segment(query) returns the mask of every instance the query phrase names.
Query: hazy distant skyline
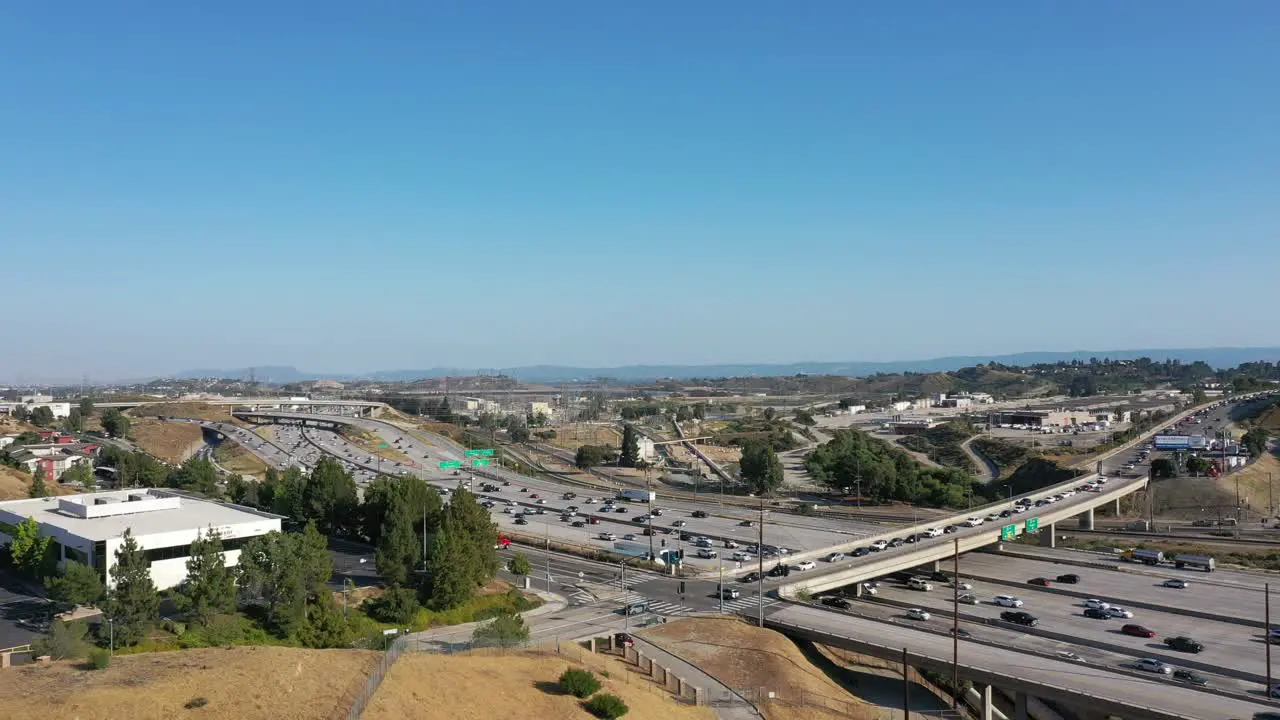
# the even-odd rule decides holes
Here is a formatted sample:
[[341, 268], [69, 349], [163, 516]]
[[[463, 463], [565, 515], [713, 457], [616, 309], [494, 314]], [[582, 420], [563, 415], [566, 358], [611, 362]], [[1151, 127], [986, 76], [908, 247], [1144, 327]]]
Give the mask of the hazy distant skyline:
[[800, 359], [878, 361], [1086, 348], [1280, 346], [1273, 314], [1280, 301], [1280, 146], [1274, 38], [1280, 7], [1273, 3], [913, 3], [909, 6], [820, 3], [799, 8], [760, 2], [610, 4], [567, 2], [434, 5], [316, 2], [104, 5], [26, 3], [0, 12], [0, 138], [0, 231], [7, 303], [0, 380], [146, 377], [189, 369], [284, 365], [337, 374], [399, 368], [795, 362]]

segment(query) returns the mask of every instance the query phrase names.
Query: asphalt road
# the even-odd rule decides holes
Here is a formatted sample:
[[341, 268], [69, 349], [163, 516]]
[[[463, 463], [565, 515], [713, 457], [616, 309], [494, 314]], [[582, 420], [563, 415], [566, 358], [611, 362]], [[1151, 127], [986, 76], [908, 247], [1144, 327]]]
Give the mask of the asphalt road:
[[[1251, 718], [1255, 713], [1274, 709], [1267, 704], [1223, 696], [1082, 662], [1070, 661], [1013, 651], [1008, 644], [989, 645], [969, 640], [960, 640], [961, 666], [972, 666], [1050, 686], [1063, 687], [1141, 707], [1150, 707], [1188, 717], [1208, 719], [1227, 718]], [[948, 634], [925, 632], [904, 623], [891, 624], [799, 604], [788, 603], [767, 611], [770, 621], [832, 633], [895, 649], [904, 648], [942, 663], [950, 663], [953, 639]]]

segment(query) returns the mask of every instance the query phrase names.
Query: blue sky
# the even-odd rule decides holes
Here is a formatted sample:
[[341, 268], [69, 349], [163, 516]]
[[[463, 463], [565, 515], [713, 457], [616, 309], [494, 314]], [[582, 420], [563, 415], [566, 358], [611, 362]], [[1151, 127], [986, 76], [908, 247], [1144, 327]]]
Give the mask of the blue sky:
[[896, 359], [1045, 350], [1280, 344], [1274, 313], [1280, 298], [1280, 100], [1279, 5], [1269, 2], [604, 3], [600, 2], [311, 2], [17, 2], [0, 9], [0, 227], [8, 312], [0, 378], [139, 376], [191, 368], [282, 364], [333, 372], [416, 367]]

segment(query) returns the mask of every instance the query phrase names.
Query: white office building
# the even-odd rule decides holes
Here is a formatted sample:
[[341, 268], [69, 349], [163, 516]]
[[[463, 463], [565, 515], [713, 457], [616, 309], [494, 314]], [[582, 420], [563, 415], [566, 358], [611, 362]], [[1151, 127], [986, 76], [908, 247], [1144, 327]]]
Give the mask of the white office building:
[[39, 524], [42, 535], [52, 537], [59, 564], [68, 560], [83, 562], [97, 569], [106, 583], [111, 584], [110, 571], [126, 530], [130, 530], [140, 548], [147, 553], [153, 581], [159, 589], [171, 588], [185, 580], [191, 542], [214, 530], [222, 539], [227, 566], [238, 563], [240, 547], [251, 538], [281, 529], [281, 516], [237, 505], [203, 499], [165, 489], [131, 489], [57, 497], [51, 497], [0, 502], [0, 545], [9, 544], [16, 525], [31, 517]]

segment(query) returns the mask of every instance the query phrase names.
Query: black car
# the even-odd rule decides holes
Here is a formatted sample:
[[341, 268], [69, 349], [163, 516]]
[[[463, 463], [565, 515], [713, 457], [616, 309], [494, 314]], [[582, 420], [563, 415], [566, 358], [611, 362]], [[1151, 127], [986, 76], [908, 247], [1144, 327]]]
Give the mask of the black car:
[[746, 574], [741, 577], [738, 581], [745, 583], [755, 582], [759, 581], [761, 577], [759, 573], [753, 571]]
[[754, 521], [750, 520], [743, 520], [738, 523], [739, 526], [750, 527], [754, 526]]
[[586, 523], [582, 521], [577, 521], [572, 523], [572, 527], [579, 528], [585, 527]]
[[693, 537], [690, 533], [686, 533], [682, 532], [679, 537], [681, 541], [691, 541]]
[[787, 566], [782, 564], [778, 564], [768, 571], [768, 577], [780, 577], [789, 575], [790, 568]]
[[971, 637], [971, 633], [963, 628], [951, 627], [950, 632], [958, 637], [965, 638]]
[[999, 513], [999, 517], [1003, 518], [1007, 518], [1011, 516], [1012, 512], [1009, 510], [1004, 510]]
[[1071, 584], [1077, 584], [1080, 580], [1079, 576], [1075, 574], [1064, 574], [1056, 577], [1056, 581], [1060, 583]]
[[821, 603], [825, 605], [847, 610], [852, 608], [852, 603], [848, 600], [844, 598], [836, 596], [826, 596], [821, 599]]
[[959, 528], [958, 526], [953, 524], [954, 525], [949, 525], [944, 528], [944, 534], [951, 534], [957, 532]]
[[522, 516], [520, 516], [515, 518], [514, 524], [519, 525], [527, 525], [528, 521]]
[[901, 538], [894, 538], [889, 541], [888, 546], [894, 548], [904, 545], [905, 541]]
[[692, 517], [697, 518], [704, 518], [708, 517], [707, 512], [702, 510], [696, 510], [692, 512]]
[[917, 542], [919, 536], [912, 534], [905, 538], [904, 542], [909, 544], [913, 544]]
[[1038, 619], [1034, 616], [1024, 611], [1006, 611], [1001, 613], [1001, 619], [1005, 621], [1030, 627], [1035, 627], [1038, 623]]
[[870, 549], [866, 547], [860, 547], [853, 550], [852, 555], [854, 557], [861, 557], [866, 555], [870, 553]]
[[1083, 615], [1086, 617], [1096, 619], [1108, 619], [1109, 617], [1108, 613], [1098, 608], [1089, 607], [1084, 610]]
[[950, 582], [951, 576], [945, 572], [941, 571], [933, 571], [929, 576], [930, 579], [936, 582]]
[[1172, 676], [1174, 680], [1191, 684], [1203, 686], [1207, 684], [1207, 679], [1200, 675], [1189, 670], [1178, 668], [1173, 671]]
[[1176, 636], [1174, 637], [1167, 637], [1163, 640], [1167, 646], [1175, 650], [1193, 653], [1199, 653], [1204, 649], [1204, 645], [1198, 641], [1186, 636]]

